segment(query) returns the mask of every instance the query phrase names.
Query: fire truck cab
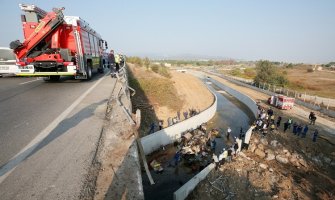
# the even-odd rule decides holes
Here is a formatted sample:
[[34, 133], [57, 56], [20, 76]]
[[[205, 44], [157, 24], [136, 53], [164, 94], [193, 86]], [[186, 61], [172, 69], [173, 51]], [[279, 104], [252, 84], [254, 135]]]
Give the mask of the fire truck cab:
[[105, 51], [108, 47], [107, 44], [96, 31], [92, 29], [86, 21], [77, 16], [64, 16], [62, 12], [65, 8], [55, 9], [51, 12], [47, 12], [34, 5], [26, 4], [18, 4], [24, 13], [21, 17], [23, 27], [24, 39], [23, 43], [17, 40], [12, 42], [10, 45], [16, 55], [19, 68], [18, 76], [45, 76], [52, 80], [57, 80], [62, 76], [73, 76], [77, 79], [92, 79], [92, 71], [96, 69], [97, 71], [102, 73], [108, 62]]

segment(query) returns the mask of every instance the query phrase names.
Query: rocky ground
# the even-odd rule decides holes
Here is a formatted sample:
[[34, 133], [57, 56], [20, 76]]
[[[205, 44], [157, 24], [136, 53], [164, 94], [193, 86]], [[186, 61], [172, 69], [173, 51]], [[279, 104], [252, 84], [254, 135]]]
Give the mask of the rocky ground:
[[313, 143], [311, 138], [299, 138], [290, 131], [285, 133], [276, 130], [264, 137], [260, 136], [258, 133], [254, 133], [248, 149], [243, 151], [230, 163], [226, 163], [220, 167], [217, 171], [213, 170], [207, 178], [199, 184], [192, 194], [189, 195], [188, 199], [282, 199], [334, 199], [335, 195], [335, 174], [334, 170], [335, 162], [335, 153], [334, 149], [328, 149], [334, 151], [329, 155], [320, 152], [320, 145], [325, 145], [321, 140], [320, 143]]
[[[283, 133], [283, 122], [286, 122], [289, 117], [299, 124], [308, 124], [308, 114], [309, 110], [301, 106], [297, 106], [293, 109], [288, 111], [284, 111], [274, 108], [276, 118], [281, 115], [283, 119], [281, 127], [269, 134], [265, 137], [261, 137], [257, 132], [253, 133], [249, 148], [245, 150], [237, 157], [231, 163], [227, 163], [220, 167], [218, 171], [213, 170], [205, 180], [201, 182], [193, 192], [189, 195], [188, 199], [335, 199], [335, 149], [334, 124], [334, 119], [317, 113], [319, 123], [309, 127], [309, 131], [305, 139], [297, 136], [292, 133], [292, 129]], [[224, 83], [235, 89], [248, 95], [267, 109], [269, 106], [265, 103], [268, 96], [264, 94], [245, 87], [238, 86], [223, 79], [213, 76], [217, 80]], [[316, 142], [312, 142], [312, 132], [317, 128], [320, 134]]]

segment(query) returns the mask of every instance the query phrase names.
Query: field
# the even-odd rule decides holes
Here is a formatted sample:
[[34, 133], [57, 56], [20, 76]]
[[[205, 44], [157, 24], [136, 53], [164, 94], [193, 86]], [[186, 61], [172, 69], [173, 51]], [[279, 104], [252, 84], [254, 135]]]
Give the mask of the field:
[[[278, 70], [282, 73], [286, 74], [289, 81], [288, 88], [302, 93], [306, 92], [309, 95], [315, 95], [320, 97], [331, 98], [335, 99], [335, 71], [324, 70], [320, 71], [308, 72], [311, 67], [305, 66], [296, 66], [292, 68], [281, 68]], [[243, 78], [252, 79], [257, 74], [252, 72], [255, 68], [248, 68], [245, 70], [235, 70], [237, 69], [229, 70], [220, 70], [220, 73], [227, 74], [238, 77]]]
[[321, 71], [307, 72], [307, 68], [305, 67], [296, 67], [298, 68], [289, 69], [285, 69], [286, 73], [287, 71], [287, 76], [290, 82], [289, 87], [300, 92], [306, 92], [312, 95], [316, 95], [322, 97], [326, 97], [335, 99], [335, 71]]

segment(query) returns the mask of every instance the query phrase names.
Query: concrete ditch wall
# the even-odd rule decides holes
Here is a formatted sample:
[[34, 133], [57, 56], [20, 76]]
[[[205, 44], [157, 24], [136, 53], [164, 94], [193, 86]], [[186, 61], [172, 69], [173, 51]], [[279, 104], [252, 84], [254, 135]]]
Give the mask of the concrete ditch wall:
[[174, 200], [181, 200], [186, 199], [186, 198], [194, 189], [202, 180], [204, 180], [211, 171], [211, 170], [215, 168], [215, 164], [213, 163], [209, 165], [199, 173], [191, 179], [174, 193]]
[[210, 79], [211, 82], [223, 89], [227, 92], [233, 96], [241, 102], [243, 103], [251, 110], [255, 117], [257, 117], [257, 114], [258, 108], [255, 101], [253, 99], [246, 95], [241, 93], [240, 92], [225, 85], [213, 79]]
[[210, 90], [210, 88], [208, 87], [211, 92], [212, 93], [214, 97], [214, 101], [212, 105], [208, 108], [200, 113], [176, 124], [156, 132], [150, 135], [148, 135], [140, 139], [144, 152], [145, 156], [153, 152], [161, 147], [172, 143], [180, 138], [181, 138], [181, 133], [182, 133], [190, 129], [195, 129], [201, 125], [202, 123], [206, 123], [207, 122], [215, 115], [217, 108], [217, 98], [214, 92]]

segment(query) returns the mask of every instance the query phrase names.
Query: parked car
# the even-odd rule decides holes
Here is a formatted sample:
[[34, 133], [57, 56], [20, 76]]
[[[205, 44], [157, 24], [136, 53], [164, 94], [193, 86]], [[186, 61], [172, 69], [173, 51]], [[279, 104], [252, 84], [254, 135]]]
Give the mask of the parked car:
[[0, 47], [0, 77], [5, 74], [14, 75], [18, 72], [18, 67], [16, 64], [16, 57], [12, 49], [5, 47]]

